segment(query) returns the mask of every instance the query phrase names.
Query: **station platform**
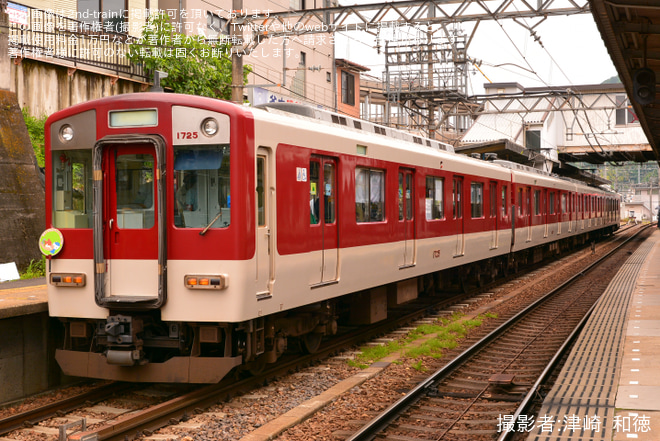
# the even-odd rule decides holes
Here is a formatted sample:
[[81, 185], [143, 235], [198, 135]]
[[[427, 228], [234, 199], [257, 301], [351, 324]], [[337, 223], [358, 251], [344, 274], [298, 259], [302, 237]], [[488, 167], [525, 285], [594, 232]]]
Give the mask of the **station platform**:
[[579, 336], [551, 391], [546, 395], [541, 409], [537, 415], [526, 416], [527, 441], [620, 441], [625, 440], [660, 441], [660, 229], [652, 227], [654, 231], [620, 269], [597, 304], [591, 316]]
[[48, 308], [47, 301], [47, 294], [45, 277], [40, 279], [23, 280], [0, 283], [0, 319], [3, 319], [44, 312], [47, 312]]

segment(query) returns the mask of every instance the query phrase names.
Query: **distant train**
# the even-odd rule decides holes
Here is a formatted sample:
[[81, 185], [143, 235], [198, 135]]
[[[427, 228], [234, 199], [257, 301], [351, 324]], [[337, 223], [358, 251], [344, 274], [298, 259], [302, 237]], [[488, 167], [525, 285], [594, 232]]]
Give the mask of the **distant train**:
[[619, 224], [619, 199], [616, 194], [551, 176], [517, 164], [483, 161], [455, 154], [451, 146], [374, 124], [303, 106], [251, 108], [208, 98], [162, 93], [144, 93], [102, 98], [55, 113], [46, 122], [46, 203], [48, 227], [61, 235], [48, 267], [49, 315], [60, 318], [65, 327], [64, 340], [55, 357], [66, 375], [133, 381], [215, 383], [236, 368], [258, 371], [294, 346], [310, 353], [317, 350], [323, 336], [335, 333], [339, 323], [371, 323], [387, 317], [387, 307], [416, 298], [422, 292], [439, 291], [447, 283], [468, 280], [479, 282], [616, 230]]

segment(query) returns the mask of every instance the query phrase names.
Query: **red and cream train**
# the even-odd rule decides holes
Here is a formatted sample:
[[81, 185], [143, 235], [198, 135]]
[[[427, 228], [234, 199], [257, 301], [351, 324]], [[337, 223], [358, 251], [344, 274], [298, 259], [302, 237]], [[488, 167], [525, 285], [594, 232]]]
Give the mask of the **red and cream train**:
[[105, 98], [81, 104], [53, 114], [46, 123], [47, 223], [64, 237], [60, 253], [50, 259], [48, 278], [49, 312], [65, 324], [64, 343], [55, 355], [65, 374], [131, 381], [215, 383], [237, 367], [257, 370], [280, 356], [293, 343], [314, 352], [323, 336], [337, 331], [339, 310], [349, 310], [351, 323], [369, 323], [384, 318], [388, 306], [415, 298], [420, 291], [439, 288], [445, 275], [478, 280], [618, 229], [619, 219], [618, 195], [512, 164], [483, 161], [455, 154], [450, 146], [377, 125], [302, 106], [250, 108], [208, 98], [160, 93], [143, 93]]

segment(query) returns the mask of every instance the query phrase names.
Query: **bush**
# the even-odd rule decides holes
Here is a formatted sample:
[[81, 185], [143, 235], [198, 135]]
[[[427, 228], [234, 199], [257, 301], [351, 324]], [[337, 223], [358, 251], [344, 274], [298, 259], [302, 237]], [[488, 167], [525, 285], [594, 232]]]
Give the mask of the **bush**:
[[39, 167], [45, 167], [45, 158], [44, 154], [45, 138], [45, 124], [47, 117], [46, 115], [39, 118], [30, 115], [28, 107], [21, 108], [24, 119], [26, 125]]
[[36, 261], [33, 258], [25, 271], [20, 274], [20, 279], [30, 279], [42, 277], [45, 277], [46, 273], [46, 257], [42, 256], [40, 260]]

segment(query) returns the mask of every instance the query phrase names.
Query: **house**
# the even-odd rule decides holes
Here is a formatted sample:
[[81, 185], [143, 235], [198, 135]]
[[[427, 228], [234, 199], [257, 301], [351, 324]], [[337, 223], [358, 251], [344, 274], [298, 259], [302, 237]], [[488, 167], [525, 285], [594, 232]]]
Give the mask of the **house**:
[[337, 82], [340, 87], [337, 88], [337, 108], [339, 112], [356, 118], [360, 118], [360, 74], [364, 72], [368, 72], [370, 69], [353, 62], [343, 59], [338, 59], [335, 61]]

